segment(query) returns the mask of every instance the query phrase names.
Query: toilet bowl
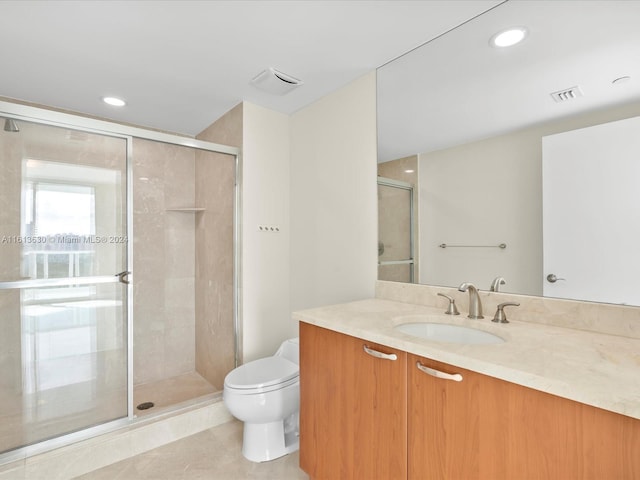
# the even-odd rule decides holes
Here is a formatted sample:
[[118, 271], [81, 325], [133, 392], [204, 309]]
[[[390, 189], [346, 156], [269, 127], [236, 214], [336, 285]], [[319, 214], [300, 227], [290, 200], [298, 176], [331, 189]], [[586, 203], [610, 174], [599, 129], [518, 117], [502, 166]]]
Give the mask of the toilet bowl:
[[230, 413], [239, 420], [244, 422], [242, 454], [249, 460], [256, 462], [268, 461], [298, 450], [299, 446], [299, 349], [298, 338], [284, 341], [275, 355], [249, 362], [233, 370], [225, 377], [223, 395], [223, 400]]

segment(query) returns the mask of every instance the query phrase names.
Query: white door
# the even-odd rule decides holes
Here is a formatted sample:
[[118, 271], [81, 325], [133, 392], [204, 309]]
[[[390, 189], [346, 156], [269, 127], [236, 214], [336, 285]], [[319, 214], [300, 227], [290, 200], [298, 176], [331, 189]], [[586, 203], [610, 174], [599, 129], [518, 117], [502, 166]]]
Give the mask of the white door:
[[628, 119], [543, 137], [543, 246], [544, 266], [543, 291], [545, 296], [604, 302], [640, 305], [640, 285], [638, 281], [640, 273], [640, 117]]

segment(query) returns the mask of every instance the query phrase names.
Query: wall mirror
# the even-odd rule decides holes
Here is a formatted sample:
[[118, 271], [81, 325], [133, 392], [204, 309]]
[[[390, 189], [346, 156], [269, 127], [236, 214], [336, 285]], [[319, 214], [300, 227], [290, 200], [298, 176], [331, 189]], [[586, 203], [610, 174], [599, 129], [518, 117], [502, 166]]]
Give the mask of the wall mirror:
[[[640, 67], [640, 1], [509, 0], [378, 69], [379, 279], [455, 287], [466, 280], [487, 291], [493, 286], [504, 292], [640, 306], [640, 291], [637, 280], [640, 269]], [[509, 47], [497, 47], [490, 42], [495, 35], [513, 26], [524, 29], [524, 41]]]

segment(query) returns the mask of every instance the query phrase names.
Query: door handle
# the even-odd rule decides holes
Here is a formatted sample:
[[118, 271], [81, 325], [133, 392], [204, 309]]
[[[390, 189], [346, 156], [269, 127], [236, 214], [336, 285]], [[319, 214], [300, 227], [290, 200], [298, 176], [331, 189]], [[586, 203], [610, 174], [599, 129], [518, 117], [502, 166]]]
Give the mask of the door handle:
[[450, 374], [424, 366], [419, 362], [417, 362], [416, 365], [419, 370], [429, 375], [442, 379], [455, 381], [459, 382], [463, 380], [462, 374]]
[[119, 282], [125, 284], [129, 284], [130, 282], [128, 278], [128, 275], [132, 272], [128, 271], [124, 271], [114, 275], [119, 278], [118, 279]]
[[546, 278], [549, 283], [554, 283], [558, 281], [566, 281], [566, 279], [564, 278], [558, 278], [555, 274], [551, 273], [552, 274], [548, 274]]
[[370, 348], [366, 345], [363, 345], [363, 348], [366, 353], [377, 358], [379, 358], [389, 360], [397, 360], [397, 355], [395, 354], [387, 354], [374, 350]]

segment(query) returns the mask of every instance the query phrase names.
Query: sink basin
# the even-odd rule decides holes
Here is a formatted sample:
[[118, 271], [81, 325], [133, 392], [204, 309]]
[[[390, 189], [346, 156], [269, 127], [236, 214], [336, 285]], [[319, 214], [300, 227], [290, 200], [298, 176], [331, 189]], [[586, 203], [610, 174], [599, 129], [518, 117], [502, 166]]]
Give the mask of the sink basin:
[[504, 343], [505, 340], [498, 336], [485, 331], [458, 325], [435, 323], [420, 322], [416, 323], [406, 323], [395, 326], [394, 329], [405, 334], [429, 340], [460, 344], [495, 344]]

